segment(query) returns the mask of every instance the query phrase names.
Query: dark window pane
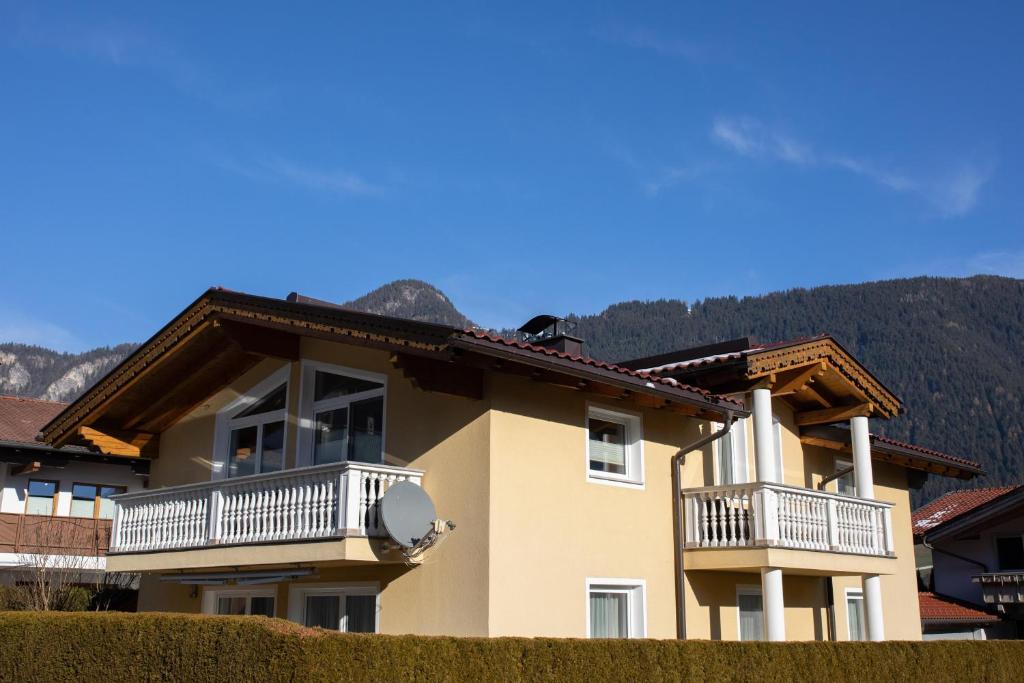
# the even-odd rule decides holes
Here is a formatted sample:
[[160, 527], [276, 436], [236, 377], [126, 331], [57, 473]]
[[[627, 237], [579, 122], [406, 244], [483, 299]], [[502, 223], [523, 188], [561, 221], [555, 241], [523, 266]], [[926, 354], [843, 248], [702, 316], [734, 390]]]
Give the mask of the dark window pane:
[[285, 425], [284, 421], [263, 424], [261, 472], [270, 472], [279, 471], [284, 468], [284, 437]]
[[343, 408], [317, 413], [314, 426], [314, 459], [317, 464], [339, 462], [345, 459], [345, 445], [348, 434], [348, 408]]
[[101, 486], [100, 489], [100, 497], [106, 498], [126, 492], [126, 487], [122, 486]]
[[250, 614], [255, 615], [261, 615], [271, 617], [275, 617], [275, 601], [273, 597], [252, 597], [251, 600]]
[[246, 597], [222, 597], [218, 599], [218, 614], [223, 615], [245, 615]]
[[318, 401], [381, 388], [384, 386], [375, 382], [319, 371], [315, 375], [314, 401]]
[[324, 596], [312, 595], [306, 597], [305, 626], [310, 627], [318, 626], [326, 629], [339, 630], [340, 626], [340, 598], [336, 595], [330, 595]]
[[591, 470], [620, 474], [626, 474], [625, 428], [622, 424], [594, 418], [589, 418], [589, 453]]
[[91, 501], [95, 499], [97, 495], [97, 487], [93, 485], [74, 483], [72, 490], [72, 498], [77, 499], [89, 500]]
[[376, 596], [369, 595], [367, 596], [346, 596], [346, 604], [347, 632], [372, 633], [376, 631]]
[[249, 475], [256, 473], [256, 451], [258, 430], [256, 426], [232, 430], [231, 435], [229, 473], [230, 477]]
[[51, 497], [55, 495], [57, 486], [56, 482], [35, 480], [30, 480], [28, 486], [28, 494], [32, 496], [42, 496]]
[[1024, 539], [1019, 536], [998, 538], [996, 539], [999, 568], [1001, 570], [1019, 570], [1024, 569]]
[[234, 417], [242, 417], [282, 410], [286, 407], [286, 393], [287, 385], [285, 384], [277, 388], [255, 404]]
[[351, 407], [352, 413], [352, 427], [349, 459], [355, 461], [377, 463], [381, 462], [382, 452], [383, 397], [353, 403]]

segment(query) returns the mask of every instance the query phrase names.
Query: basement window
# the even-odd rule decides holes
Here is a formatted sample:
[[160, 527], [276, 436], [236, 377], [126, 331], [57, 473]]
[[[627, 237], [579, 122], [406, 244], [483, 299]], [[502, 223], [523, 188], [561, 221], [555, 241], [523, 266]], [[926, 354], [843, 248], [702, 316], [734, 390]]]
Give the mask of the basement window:
[[600, 483], [608, 483], [632, 486], [643, 486], [642, 422], [640, 416], [590, 406], [587, 413], [586, 424], [587, 441], [586, 446], [588, 480]]

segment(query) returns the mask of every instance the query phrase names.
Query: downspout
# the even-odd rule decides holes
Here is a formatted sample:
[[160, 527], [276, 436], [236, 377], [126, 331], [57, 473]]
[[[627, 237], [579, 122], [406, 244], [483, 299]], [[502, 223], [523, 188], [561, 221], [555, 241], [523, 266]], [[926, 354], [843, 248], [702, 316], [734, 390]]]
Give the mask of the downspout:
[[684, 447], [672, 458], [672, 480], [675, 557], [676, 599], [676, 617], [677, 639], [686, 639], [684, 570], [683, 561], [683, 518], [681, 484], [681, 466], [687, 453], [697, 450], [729, 433], [733, 425], [735, 417], [733, 410], [726, 410], [724, 428], [717, 431], [712, 431], [707, 435]]

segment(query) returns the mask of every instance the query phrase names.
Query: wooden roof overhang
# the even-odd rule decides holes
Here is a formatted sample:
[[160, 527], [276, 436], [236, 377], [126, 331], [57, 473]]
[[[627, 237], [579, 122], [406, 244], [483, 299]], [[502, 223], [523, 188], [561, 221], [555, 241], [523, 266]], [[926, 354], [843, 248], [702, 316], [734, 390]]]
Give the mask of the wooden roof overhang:
[[[870, 436], [872, 458], [907, 468], [958, 479], [970, 479], [984, 474], [984, 470], [977, 464], [967, 460], [928, 449], [908, 444], [903, 444], [872, 435]], [[800, 428], [800, 438], [802, 443], [823, 447], [852, 454], [851, 435], [848, 429], [832, 426], [819, 425]]]
[[391, 318], [337, 308], [210, 289], [45, 426], [42, 431], [42, 440], [56, 448], [72, 442], [111, 446], [120, 442], [126, 450], [144, 444], [155, 449], [156, 435], [200, 403], [266, 357], [298, 360], [300, 336], [309, 336], [391, 350], [443, 356], [442, 349], [455, 328]]
[[458, 328], [364, 313], [300, 297], [281, 300], [211, 288], [44, 427], [41, 439], [53, 447], [81, 444], [124, 455], [144, 456], [157, 453], [159, 433], [265, 358], [299, 360], [300, 338], [306, 336], [391, 351], [391, 362], [422, 389], [478, 398], [483, 394], [483, 372], [489, 370], [521, 374], [548, 383], [575, 388], [641, 406], [655, 407], [721, 422], [728, 411], [744, 417], [747, 413], [739, 403], [666, 380], [635, 376], [624, 369], [614, 370], [600, 364], [482, 341]]
[[726, 354], [709, 362], [682, 364], [676, 369], [667, 369], [666, 374], [721, 394], [745, 393], [755, 388], [769, 388], [774, 396], [784, 397], [793, 407], [798, 425], [826, 424], [845, 420], [858, 415], [882, 418], [896, 417], [901, 410], [900, 400], [829, 335], [816, 338], [763, 346]]

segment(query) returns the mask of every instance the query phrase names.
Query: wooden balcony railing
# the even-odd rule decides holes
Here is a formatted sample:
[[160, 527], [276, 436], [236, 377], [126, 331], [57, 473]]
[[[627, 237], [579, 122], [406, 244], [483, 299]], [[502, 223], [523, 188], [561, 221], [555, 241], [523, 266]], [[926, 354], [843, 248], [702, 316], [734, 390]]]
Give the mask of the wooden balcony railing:
[[879, 556], [892, 556], [894, 552], [890, 503], [771, 483], [753, 483], [683, 490], [685, 510], [685, 548], [700, 548], [771, 547], [823, 551]]
[[111, 553], [142, 552], [204, 547], [214, 545], [260, 543], [344, 536], [381, 536], [383, 532], [379, 518], [379, 500], [392, 484], [399, 481], [421, 482], [422, 471], [392, 466], [351, 462], [317, 466], [114, 496], [115, 510]]
[[110, 544], [112, 520], [5, 513], [0, 513], [0, 552], [7, 553], [45, 555], [102, 556], [106, 554]]

